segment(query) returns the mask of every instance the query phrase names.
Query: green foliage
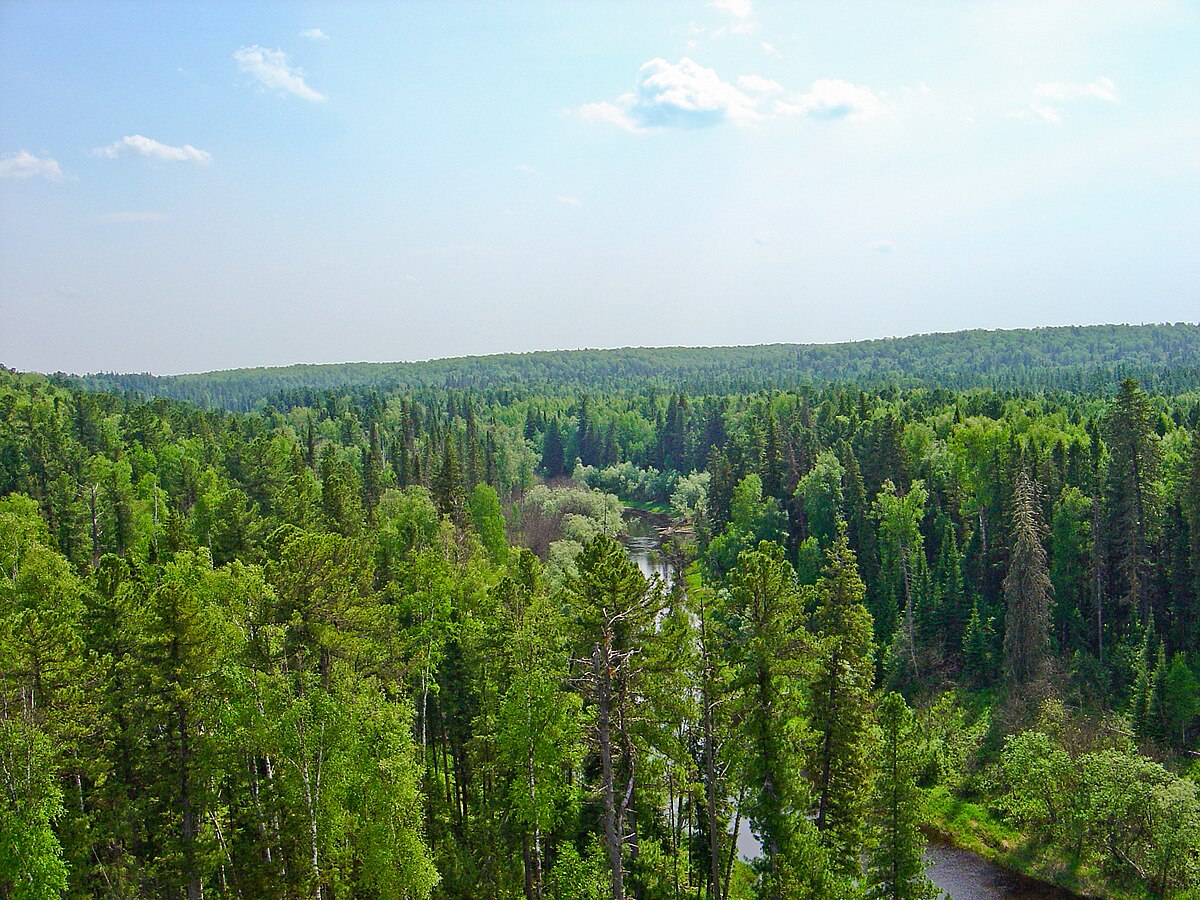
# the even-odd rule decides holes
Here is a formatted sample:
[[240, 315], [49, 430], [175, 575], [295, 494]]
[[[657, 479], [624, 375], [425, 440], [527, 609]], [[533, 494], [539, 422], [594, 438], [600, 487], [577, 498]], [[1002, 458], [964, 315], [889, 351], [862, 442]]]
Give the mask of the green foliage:
[[813, 468], [800, 481], [796, 491], [797, 497], [803, 501], [809, 534], [817, 538], [822, 547], [830, 547], [837, 534], [838, 524], [843, 518], [842, 509], [844, 500], [842, 487], [845, 471], [837, 457], [832, 451], [824, 451], [819, 455]]
[[[0, 372], [0, 817], [0, 891], [80, 896], [613, 896], [615, 884], [642, 897], [852, 897], [855, 865], [865, 851], [863, 797], [887, 758], [931, 791], [944, 822], [980, 819], [990, 850], [1021, 862], [1064, 861], [1096, 888], [1182, 895], [1197, 889], [1194, 791], [1176, 776], [1196, 746], [1200, 607], [1200, 402], [1192, 325], [933, 336], [849, 347], [583, 352], [374, 368], [312, 369], [121, 381], [139, 390], [186, 391], [211, 408], [81, 392], [74, 381]], [[649, 591], [614, 539], [623, 529], [621, 499], [677, 513], [664, 546], [694, 548], [698, 562], [670, 597]], [[993, 706], [1004, 657], [999, 636], [1030, 659], [1051, 702], [1030, 731], [1012, 702]], [[901, 685], [919, 710], [917, 727], [898, 713], [893, 744], [866, 729], [881, 684]], [[735, 859], [733, 822], [739, 815], [768, 845], [754, 868]], [[894, 828], [889, 846], [911, 852], [920, 839]], [[1143, 378], [1111, 395], [1117, 365]]]
[[924, 839], [919, 830], [921, 818], [921, 798], [915, 781], [919, 763], [916, 744], [918, 738], [914, 717], [899, 694], [889, 693], [881, 699], [878, 706], [879, 732], [877, 753], [877, 773], [874, 788], [874, 811], [872, 822], [876, 832], [876, 842], [869, 855], [867, 870], [867, 897], [894, 900], [929, 900], [942, 896], [925, 876]]
[[860, 854], [866, 843], [866, 816], [869, 798], [870, 707], [873, 676], [872, 623], [862, 600], [865, 591], [843, 528], [829, 552], [829, 565], [816, 586], [817, 601], [811, 624], [815, 632], [815, 664], [809, 680], [809, 726], [812, 736], [805, 755], [815, 798], [815, 823], [836, 871], [849, 877], [860, 874]]
[[1006, 606], [1004, 649], [1006, 680], [1011, 693], [1020, 694], [1029, 692], [1034, 684], [1045, 679], [1050, 647], [1050, 625], [1051, 585], [1045, 551], [1041, 543], [1041, 534], [1044, 529], [1036, 489], [1026, 473], [1022, 470], [1018, 475], [1013, 507], [1013, 546], [1010, 553], [1010, 564], [1004, 583]]
[[0, 801], [0, 893], [15, 900], [49, 900], [60, 896], [66, 891], [68, 871], [62, 857], [62, 849], [52, 826], [62, 813], [62, 793], [54, 778], [54, 763], [51, 740], [31, 720], [33, 716], [0, 717], [0, 787], [4, 788]]
[[495, 489], [486, 484], [477, 484], [468, 503], [469, 519], [475, 532], [480, 538], [493, 563], [500, 564], [506, 561], [508, 553], [508, 544], [504, 520], [499, 499]]

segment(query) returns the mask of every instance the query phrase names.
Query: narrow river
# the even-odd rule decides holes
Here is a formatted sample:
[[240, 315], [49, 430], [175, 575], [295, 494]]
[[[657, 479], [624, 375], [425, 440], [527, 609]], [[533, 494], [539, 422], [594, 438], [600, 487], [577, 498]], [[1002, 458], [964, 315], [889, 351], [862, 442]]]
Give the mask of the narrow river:
[[[1054, 886], [1022, 876], [973, 854], [945, 843], [931, 842], [925, 850], [930, 864], [928, 874], [933, 883], [953, 900], [1001, 900], [1006, 897], [1021, 900], [1068, 900], [1077, 896]], [[625, 508], [626, 533], [623, 542], [629, 557], [647, 578], [658, 576], [666, 584], [671, 584], [674, 574], [660, 554], [662, 529], [671, 522], [667, 516]], [[738, 837], [739, 853], [747, 860], [758, 854], [760, 847], [744, 821]]]

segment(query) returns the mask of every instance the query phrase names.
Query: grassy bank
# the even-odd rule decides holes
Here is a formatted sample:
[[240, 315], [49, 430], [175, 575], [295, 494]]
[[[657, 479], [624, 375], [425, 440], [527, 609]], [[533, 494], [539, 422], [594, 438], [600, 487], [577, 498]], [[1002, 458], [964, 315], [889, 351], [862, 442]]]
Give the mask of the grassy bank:
[[1143, 900], [1147, 895], [1143, 892], [1114, 884], [1093, 866], [1078, 864], [1060, 849], [1047, 845], [1016, 830], [984, 807], [955, 797], [943, 786], [937, 786], [926, 793], [926, 812], [925, 831], [931, 836], [1020, 874], [1055, 885], [1083, 897], [1117, 900]]
[[671, 516], [673, 511], [669, 503], [659, 502], [655, 502], [637, 501], [621, 498], [622, 504], [629, 508], [662, 515]]

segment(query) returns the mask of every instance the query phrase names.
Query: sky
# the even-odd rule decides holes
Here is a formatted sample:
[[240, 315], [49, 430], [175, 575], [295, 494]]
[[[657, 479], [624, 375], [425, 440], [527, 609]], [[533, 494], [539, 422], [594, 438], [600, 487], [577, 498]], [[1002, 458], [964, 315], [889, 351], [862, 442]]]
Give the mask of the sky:
[[1200, 316], [1200, 2], [919, 1], [822, 3], [721, 0], [686, 2], [84, 2], [0, 0], [0, 364], [27, 371], [178, 373], [257, 365], [404, 360], [557, 348], [830, 342], [939, 331], [1118, 322], [1196, 321]]

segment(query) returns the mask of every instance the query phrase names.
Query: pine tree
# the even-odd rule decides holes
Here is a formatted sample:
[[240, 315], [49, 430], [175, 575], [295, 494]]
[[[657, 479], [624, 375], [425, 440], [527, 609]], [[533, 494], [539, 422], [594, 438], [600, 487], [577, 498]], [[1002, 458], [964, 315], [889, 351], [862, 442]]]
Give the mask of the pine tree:
[[992, 618], [984, 618], [980, 612], [978, 598], [972, 602], [972, 610], [963, 636], [963, 674], [969, 684], [976, 688], [989, 686], [993, 680], [993, 667], [992, 650], [995, 640], [995, 635]]
[[877, 841], [868, 858], [868, 900], [937, 900], [941, 895], [925, 875], [924, 838], [919, 830], [921, 801], [915, 778], [919, 763], [916, 747], [916, 727], [913, 715], [900, 695], [890, 692], [878, 705], [879, 739], [876, 757], [878, 767], [875, 780], [873, 822]]
[[363, 503], [368, 521], [374, 521], [374, 514], [383, 490], [383, 457], [377, 425], [373, 422], [370, 427], [368, 446], [362, 450], [362, 467]]
[[880, 645], [893, 645], [892, 653], [897, 666], [910, 667], [915, 674], [919, 672], [916, 621], [916, 612], [922, 601], [921, 591], [928, 579], [921, 576], [927, 572], [923, 537], [920, 526], [928, 496], [921, 481], [914, 482], [906, 495], [898, 496], [892, 482], [886, 480], [873, 505], [873, 516], [879, 521], [878, 540], [880, 564], [880, 582], [878, 595], [871, 610], [875, 624], [876, 638]]
[[540, 467], [545, 478], [549, 480], [561, 477], [565, 471], [564, 455], [565, 451], [559, 424], [557, 419], [550, 419], [544, 432]]
[[1108, 516], [1110, 549], [1118, 581], [1117, 594], [1142, 624], [1147, 622], [1152, 604], [1153, 590], [1149, 572], [1159, 530], [1158, 480], [1160, 464], [1160, 452], [1154, 427], [1155, 415], [1148, 398], [1133, 378], [1127, 378], [1121, 383], [1119, 392], [1109, 409], [1105, 419], [1105, 436], [1110, 456], [1108, 468], [1106, 503]]
[[448, 435], [444, 441], [441, 465], [433, 483], [432, 492], [440, 512], [457, 521], [462, 511], [462, 481], [452, 436]]
[[860, 857], [865, 846], [869, 780], [867, 749], [870, 738], [870, 693], [873, 676], [872, 622], [862, 601], [865, 590], [848, 544], [844, 522], [828, 555], [829, 563], [816, 587], [817, 603], [812, 622], [816, 635], [816, 662], [809, 684], [810, 727], [814, 736], [808, 748], [807, 763], [816, 796], [815, 824], [836, 868], [847, 875], [861, 875]]
[[742, 739], [747, 790], [745, 805], [752, 831], [762, 842], [764, 857], [761, 864], [765, 898], [785, 898], [797, 864], [815, 849], [814, 828], [804, 815], [810, 805], [800, 768], [793, 723], [801, 712], [799, 677], [810, 639], [803, 628], [802, 602], [792, 570], [777, 543], [763, 541], [757, 549], [741, 552], [736, 568], [730, 573], [728, 606], [724, 613], [736, 628], [730, 636], [730, 664], [741, 698]]
[[766, 427], [761, 454], [760, 469], [762, 474], [763, 488], [766, 495], [781, 500], [785, 498], [784, 485], [784, 448], [779, 425], [773, 410], [767, 409]]
[[604, 844], [608, 858], [613, 900], [625, 900], [626, 847], [630, 840], [629, 828], [633, 821], [632, 803], [638, 778], [638, 760], [634, 732], [643, 691], [642, 644], [651, 638], [661, 599], [656, 592], [648, 590], [644, 577], [613, 538], [601, 534], [585, 547], [577, 563], [578, 575], [567, 582], [568, 599], [579, 626], [580, 668], [578, 679], [595, 714], [594, 739], [599, 758]]

